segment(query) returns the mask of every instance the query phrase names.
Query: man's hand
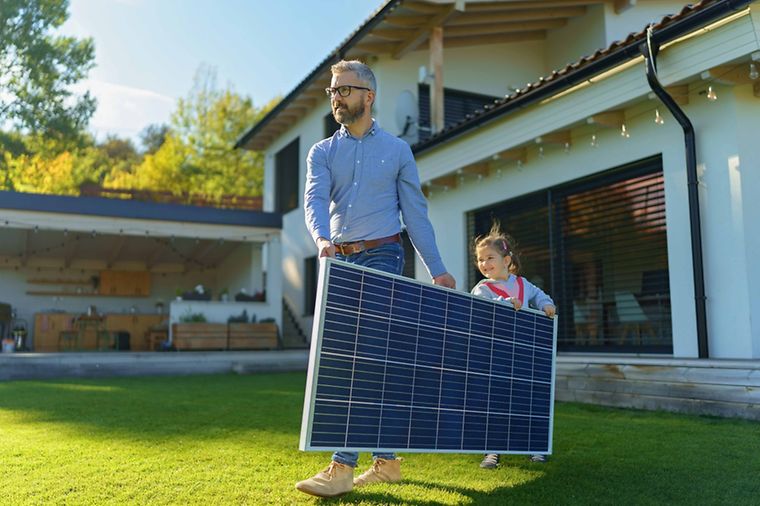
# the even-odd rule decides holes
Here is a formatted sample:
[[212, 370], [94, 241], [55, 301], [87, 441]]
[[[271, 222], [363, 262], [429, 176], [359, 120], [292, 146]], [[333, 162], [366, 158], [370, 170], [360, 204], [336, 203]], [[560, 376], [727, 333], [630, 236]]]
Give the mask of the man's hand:
[[320, 236], [317, 240], [317, 245], [319, 253], [317, 257], [330, 257], [335, 258], [336, 249], [331, 241]]
[[433, 278], [433, 284], [453, 289], [457, 288], [456, 287], [456, 282], [452, 275], [446, 272], [446, 273], [440, 275]]

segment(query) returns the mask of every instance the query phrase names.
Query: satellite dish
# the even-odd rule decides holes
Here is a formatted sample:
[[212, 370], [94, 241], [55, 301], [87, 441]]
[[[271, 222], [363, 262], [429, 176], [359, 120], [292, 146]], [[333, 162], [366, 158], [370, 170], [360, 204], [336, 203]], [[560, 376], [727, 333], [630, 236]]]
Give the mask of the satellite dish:
[[416, 142], [418, 134], [418, 127], [419, 111], [416, 97], [410, 90], [404, 90], [399, 95], [396, 101], [395, 114], [396, 125], [399, 131], [398, 136], [409, 142]]

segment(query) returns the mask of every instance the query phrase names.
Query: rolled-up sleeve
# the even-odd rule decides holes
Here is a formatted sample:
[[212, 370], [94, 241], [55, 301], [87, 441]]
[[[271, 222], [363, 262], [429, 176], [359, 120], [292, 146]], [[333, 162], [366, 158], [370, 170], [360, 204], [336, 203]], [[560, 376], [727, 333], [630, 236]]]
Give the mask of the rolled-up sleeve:
[[329, 168], [327, 164], [326, 150], [322, 144], [318, 143], [313, 146], [307, 155], [307, 167], [304, 199], [305, 223], [314, 241], [321, 237], [330, 239], [329, 208], [331, 181]]
[[427, 204], [425, 197], [421, 189], [417, 167], [410, 148], [405, 142], [400, 153], [399, 164], [400, 168], [397, 183], [400, 210], [410, 238], [415, 249], [422, 260], [431, 277], [435, 277], [445, 273], [446, 269], [441, 259], [436, 243], [434, 231], [428, 217]]

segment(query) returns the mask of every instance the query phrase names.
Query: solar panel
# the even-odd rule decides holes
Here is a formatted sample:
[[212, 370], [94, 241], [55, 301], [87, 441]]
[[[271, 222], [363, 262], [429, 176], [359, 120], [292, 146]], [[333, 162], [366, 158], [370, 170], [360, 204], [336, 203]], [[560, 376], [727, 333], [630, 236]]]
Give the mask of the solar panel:
[[324, 257], [321, 261], [300, 441], [300, 450], [392, 451], [470, 453], [551, 453], [557, 320], [531, 309], [514, 310], [511, 305]]

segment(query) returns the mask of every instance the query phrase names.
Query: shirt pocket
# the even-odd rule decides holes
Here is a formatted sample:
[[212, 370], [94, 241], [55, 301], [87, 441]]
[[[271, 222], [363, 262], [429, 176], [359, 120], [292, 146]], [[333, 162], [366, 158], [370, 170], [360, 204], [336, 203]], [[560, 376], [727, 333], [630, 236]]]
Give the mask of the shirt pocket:
[[367, 157], [367, 164], [364, 168], [365, 172], [365, 180], [369, 182], [368, 186], [374, 191], [386, 192], [393, 190], [395, 191], [396, 185], [397, 171], [390, 159], [382, 157]]

